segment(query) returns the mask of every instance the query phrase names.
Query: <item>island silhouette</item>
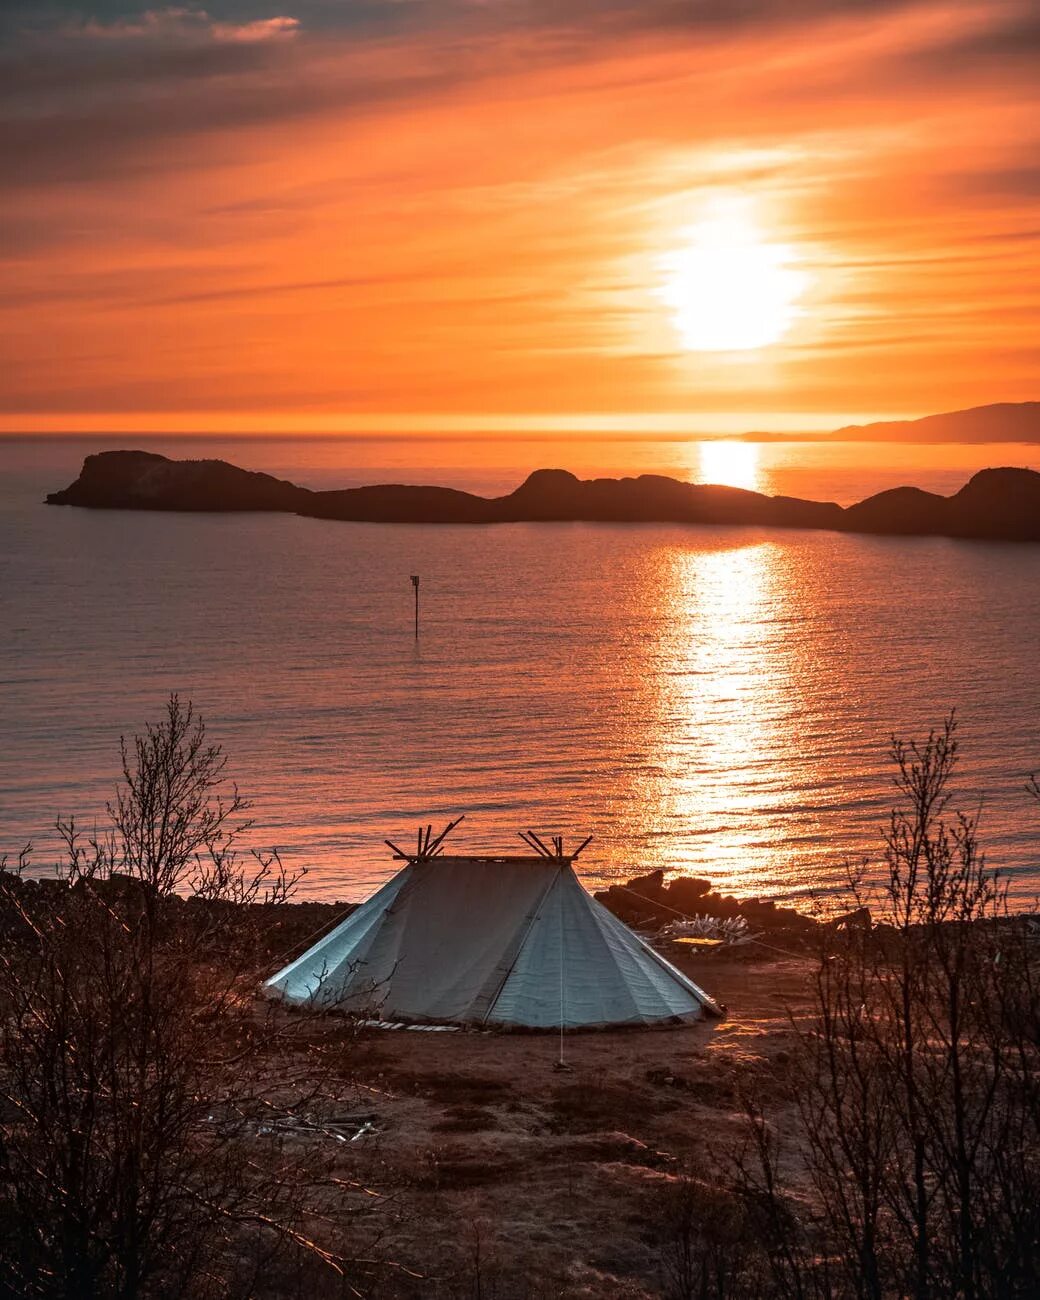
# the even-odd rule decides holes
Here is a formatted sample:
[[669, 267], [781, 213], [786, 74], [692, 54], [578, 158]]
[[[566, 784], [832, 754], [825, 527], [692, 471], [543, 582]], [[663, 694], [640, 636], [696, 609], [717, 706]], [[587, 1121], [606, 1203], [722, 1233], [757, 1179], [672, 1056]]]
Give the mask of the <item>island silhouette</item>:
[[886, 490], [850, 506], [759, 493], [730, 486], [691, 483], [660, 475], [582, 480], [563, 469], [538, 469], [510, 494], [488, 498], [448, 487], [396, 484], [313, 491], [261, 472], [246, 470], [221, 460], [177, 460], [138, 449], [89, 454], [75, 483], [46, 497], [47, 504], [104, 509], [223, 512], [274, 511], [342, 521], [411, 524], [487, 524], [513, 522], [612, 522], [743, 525], [901, 535], [940, 535], [961, 538], [1040, 541], [1040, 472], [1019, 468], [989, 468], [976, 473], [958, 492], [946, 497], [909, 486]]

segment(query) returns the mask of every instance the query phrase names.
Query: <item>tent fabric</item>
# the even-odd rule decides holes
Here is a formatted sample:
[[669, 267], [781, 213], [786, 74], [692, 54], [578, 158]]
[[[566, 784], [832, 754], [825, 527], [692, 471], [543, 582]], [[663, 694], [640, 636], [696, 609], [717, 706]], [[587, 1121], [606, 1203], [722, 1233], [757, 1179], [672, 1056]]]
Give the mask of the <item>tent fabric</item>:
[[375, 1016], [383, 1020], [551, 1029], [687, 1021], [721, 1013], [714, 1001], [583, 890], [568, 859], [487, 859], [444, 856], [410, 863], [328, 935], [266, 982], [265, 990], [290, 1002]]

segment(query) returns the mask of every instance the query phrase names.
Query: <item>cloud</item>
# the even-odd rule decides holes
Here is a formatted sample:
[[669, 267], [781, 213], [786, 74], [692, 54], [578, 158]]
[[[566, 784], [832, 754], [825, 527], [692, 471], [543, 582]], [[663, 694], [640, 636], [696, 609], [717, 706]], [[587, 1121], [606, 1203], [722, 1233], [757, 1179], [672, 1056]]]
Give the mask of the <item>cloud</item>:
[[248, 43], [287, 39], [296, 35], [300, 27], [300, 21], [296, 18], [288, 16], [276, 16], [271, 18], [256, 20], [240, 24], [213, 23], [212, 30], [215, 39], [243, 43]]
[[180, 6], [171, 6], [158, 9], [148, 9], [132, 17], [116, 17], [107, 21], [94, 17], [67, 25], [64, 30], [68, 36], [94, 40], [120, 41], [133, 40], [165, 41], [170, 39], [190, 41], [209, 40], [250, 43], [291, 38], [299, 31], [300, 21], [294, 17], [282, 15], [236, 23], [216, 20], [204, 9]]

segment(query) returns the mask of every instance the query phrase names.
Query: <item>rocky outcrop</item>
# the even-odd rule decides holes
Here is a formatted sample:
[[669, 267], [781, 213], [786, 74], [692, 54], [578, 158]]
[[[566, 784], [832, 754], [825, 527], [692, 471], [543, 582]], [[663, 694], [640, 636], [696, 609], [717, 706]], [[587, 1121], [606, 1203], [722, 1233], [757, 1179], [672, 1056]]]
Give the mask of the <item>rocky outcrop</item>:
[[677, 877], [665, 883], [664, 873], [659, 870], [598, 892], [594, 896], [620, 919], [633, 926], [664, 925], [683, 917], [707, 916], [725, 920], [742, 915], [754, 929], [814, 932], [817, 922], [795, 909], [777, 905], [773, 900], [754, 898], [741, 899], [713, 890], [710, 880], [699, 877]]
[[881, 492], [845, 509], [841, 527], [855, 531], [886, 534], [924, 534], [941, 532], [947, 520], [947, 498], [913, 487], [901, 487]]
[[190, 511], [284, 511], [314, 517], [360, 522], [485, 524], [503, 522], [564, 521], [720, 524], [1008, 540], [1040, 540], [1040, 475], [1032, 470], [1003, 468], [980, 471], [954, 496], [944, 497], [908, 486], [883, 492], [845, 509], [837, 505], [761, 494], [727, 486], [692, 484], [654, 474], [630, 478], [581, 480], [563, 469], [534, 471], [513, 493], [493, 499], [438, 486], [383, 485], [317, 492], [218, 460], [176, 461], [144, 451], [103, 452], [86, 458], [79, 478], [69, 487], [46, 497], [48, 503], [103, 508]]
[[1013, 468], [996, 468], [984, 470], [974, 475], [962, 489], [949, 499], [949, 517], [947, 521], [950, 535], [975, 538], [1036, 539], [1040, 534], [1040, 474], [1027, 469]]
[[836, 527], [843, 512], [836, 504], [811, 502], [784, 497], [772, 498], [755, 492], [726, 486], [694, 484], [658, 475], [643, 475], [633, 478], [582, 480], [563, 470], [539, 470], [530, 475], [516, 491], [496, 502], [498, 518], [517, 520], [580, 520], [606, 522], [649, 522], [753, 524], [800, 527]]
[[845, 530], [889, 534], [943, 535], [953, 537], [1004, 540], [1040, 540], [1040, 474], [1028, 469], [996, 468], [979, 471], [955, 494], [949, 498], [908, 487], [883, 492], [846, 509], [841, 527]]
[[47, 496], [46, 503], [90, 507], [174, 511], [298, 511], [311, 494], [307, 490], [261, 472], [247, 471], [220, 460], [174, 461], [158, 454], [141, 451], [110, 451], [87, 456], [78, 479], [66, 489]]

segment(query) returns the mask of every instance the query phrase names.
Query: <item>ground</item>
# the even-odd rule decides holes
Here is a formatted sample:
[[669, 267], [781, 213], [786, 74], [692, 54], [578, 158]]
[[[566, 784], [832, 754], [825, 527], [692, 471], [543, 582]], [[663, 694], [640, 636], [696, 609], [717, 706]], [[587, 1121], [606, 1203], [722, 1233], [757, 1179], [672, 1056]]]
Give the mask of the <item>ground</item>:
[[[324, 1018], [321, 1035], [344, 1034], [332, 1085], [343, 1118], [370, 1116], [376, 1129], [343, 1146], [342, 1175], [382, 1194], [348, 1199], [370, 1210], [352, 1228], [359, 1251], [392, 1259], [399, 1266], [375, 1285], [378, 1294], [488, 1297], [665, 1296], [658, 1208], [668, 1186], [684, 1173], [716, 1181], [745, 1134], [741, 1097], [753, 1093], [780, 1119], [792, 1104], [783, 1079], [793, 1040], [790, 1015], [806, 1015], [811, 959], [744, 951], [730, 956], [722, 951], [677, 959], [692, 977], [728, 1007], [727, 1018], [681, 1027], [567, 1034], [562, 1047], [567, 1069], [559, 1069], [560, 1039], [556, 1034], [444, 1033], [367, 1029], [351, 1040], [345, 1024]], [[337, 1139], [315, 1136], [304, 1140], [323, 1144]]]

